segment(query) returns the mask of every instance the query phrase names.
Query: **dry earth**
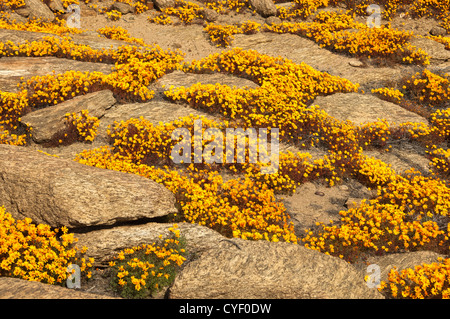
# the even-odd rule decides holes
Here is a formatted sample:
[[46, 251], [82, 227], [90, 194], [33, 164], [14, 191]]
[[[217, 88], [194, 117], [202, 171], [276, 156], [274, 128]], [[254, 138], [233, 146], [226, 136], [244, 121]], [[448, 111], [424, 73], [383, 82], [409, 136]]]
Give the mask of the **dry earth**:
[[[154, 240], [169, 225], [157, 217], [173, 212], [173, 196], [148, 180], [119, 173], [107, 173], [95, 168], [78, 166], [70, 160], [82, 150], [106, 145], [106, 127], [113, 122], [141, 116], [155, 122], [167, 122], [185, 115], [202, 113], [185, 105], [173, 104], [162, 98], [162, 85], [186, 86], [199, 82], [255, 87], [253, 82], [232, 76], [218, 75], [194, 75], [176, 71], [163, 77], [151, 86], [158, 94], [148, 103], [119, 104], [106, 91], [97, 96], [89, 95], [28, 114], [22, 120], [33, 125], [33, 142], [22, 150], [5, 146], [0, 147], [0, 175], [3, 180], [0, 186], [0, 197], [16, 218], [31, 217], [36, 221], [48, 223], [53, 226], [68, 225], [75, 231], [80, 243], [89, 247], [88, 254], [96, 259], [98, 269], [89, 282], [83, 282], [81, 293], [60, 289], [54, 290], [41, 284], [26, 284], [16, 279], [0, 278], [0, 298], [80, 298], [119, 297], [109, 288], [107, 263], [115, 253], [129, 246]], [[365, 265], [350, 265], [340, 259], [284, 243], [250, 242], [236, 239], [228, 240], [216, 232], [202, 226], [180, 223], [192, 257], [181, 270], [172, 286], [154, 298], [384, 298], [378, 291], [368, 288], [363, 280]], [[283, 56], [297, 63], [303, 62], [317, 69], [361, 84], [365, 91], [398, 81], [407, 74], [416, 72], [419, 68], [399, 65], [380, 67], [362, 64], [356, 59], [321, 48], [313, 41], [290, 34], [259, 33], [252, 35], [237, 35], [229, 48], [253, 49], [272, 56]], [[120, 26], [128, 30], [131, 36], [141, 38], [148, 44], [157, 44], [163, 48], [179, 49], [186, 54], [185, 61], [197, 60], [223, 50], [212, 45], [203, 29], [203, 22], [186, 26], [179, 22], [167, 26], [149, 23], [146, 18], [157, 13], [156, 8], [139, 15], [126, 14], [118, 21], [112, 21], [82, 5], [81, 28], [92, 31], [74, 38], [77, 43], [87, 43], [96, 47], [118, 46], [121, 42], [96, 37], [95, 30], [107, 26]], [[294, 195], [281, 197], [294, 222], [298, 234], [320, 222], [339, 219], [339, 212], [373, 196], [373, 192], [354, 180], [346, 180], [342, 185], [330, 188], [317, 183], [305, 183]], [[315, 102], [336, 118], [360, 123], [384, 117], [395, 122], [427, 120], [394, 104], [382, 100], [370, 94], [351, 93], [317, 98]], [[0, 88], [13, 93], [20, 78], [72, 70], [109, 72], [110, 67], [100, 63], [88, 63], [47, 57], [37, 58], [0, 58]], [[60, 129], [60, 119], [66, 112], [81, 107], [87, 107], [100, 118], [99, 136], [93, 144], [75, 143], [67, 146], [49, 147], [45, 143], [51, 135]], [[409, 144], [400, 144], [389, 153], [367, 152], [391, 164], [398, 173], [413, 166], [426, 174], [429, 168], [424, 150]], [[401, 268], [435, 260], [437, 255], [430, 252], [391, 255], [371, 261], [382, 266], [384, 279], [387, 269], [394, 265]], [[431, 19], [416, 20], [396, 18], [391, 25], [426, 36], [437, 23]], [[427, 42], [425, 49], [433, 52], [431, 69], [450, 70], [450, 52], [438, 43]], [[220, 15], [215, 23], [228, 24], [248, 20], [264, 23], [265, 17], [247, 11], [237, 14]], [[38, 39], [44, 34], [0, 29], [0, 41]], [[19, 195], [23, 192], [36, 198], [32, 204]], [[36, 150], [58, 155], [61, 159], [49, 158]], [[325, 151], [319, 149], [310, 151], [318, 159]]]

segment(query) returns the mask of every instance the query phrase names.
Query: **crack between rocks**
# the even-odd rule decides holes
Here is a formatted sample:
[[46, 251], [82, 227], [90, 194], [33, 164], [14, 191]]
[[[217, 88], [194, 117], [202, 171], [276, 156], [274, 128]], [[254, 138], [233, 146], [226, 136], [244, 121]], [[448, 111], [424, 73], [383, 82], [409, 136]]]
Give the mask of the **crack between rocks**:
[[166, 216], [158, 216], [160, 217], [147, 218], [149, 217], [144, 218], [140, 218], [135, 220], [117, 221], [112, 224], [93, 225], [91, 226], [82, 226], [69, 228], [69, 233], [83, 234], [88, 233], [94, 231], [110, 229], [119, 227], [143, 225], [149, 223], [171, 223]]

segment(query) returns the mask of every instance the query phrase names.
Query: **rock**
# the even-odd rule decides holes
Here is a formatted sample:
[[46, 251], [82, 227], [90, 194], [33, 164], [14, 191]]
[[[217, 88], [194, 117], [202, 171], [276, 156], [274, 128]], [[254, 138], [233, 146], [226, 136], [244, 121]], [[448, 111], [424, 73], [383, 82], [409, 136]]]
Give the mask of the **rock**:
[[[238, 88], [257, 88], [260, 86], [254, 82], [247, 79], [231, 75], [221, 74], [222, 73], [202, 74], [186, 73], [182, 71], [176, 70], [163, 76], [156, 81], [156, 88], [159, 89], [168, 90], [172, 84], [175, 87], [189, 87], [197, 83], [208, 84], [218, 84], [227, 85], [231, 87], [235, 86]], [[161, 87], [164, 85], [164, 88]]]
[[414, 37], [409, 41], [412, 45], [422, 49], [429, 54], [431, 64], [439, 64], [445, 62], [450, 61], [450, 50], [445, 49], [446, 45], [431, 39], [423, 37]]
[[208, 22], [213, 22], [217, 20], [219, 16], [219, 14], [215, 11], [211, 9], [207, 8], [204, 9], [200, 11], [202, 12], [200, 12], [204, 19]]
[[15, 12], [10, 12], [9, 15], [10, 16], [6, 18], [8, 22], [13, 23], [20, 23], [22, 24], [27, 22], [27, 19], [21, 15], [20, 15]]
[[312, 104], [317, 105], [331, 116], [341, 121], [349, 120], [356, 125], [360, 125], [366, 122], [375, 122], [379, 119], [384, 119], [391, 123], [418, 122], [428, 124], [426, 119], [395, 104], [381, 99], [373, 95], [356, 93], [339, 93], [326, 96], [318, 96]]
[[41, 282], [29, 281], [17, 278], [4, 277], [0, 277], [0, 299], [115, 299], [108, 296], [79, 291], [74, 289], [71, 289], [60, 286], [42, 283]]
[[275, 24], [279, 24], [283, 21], [278, 17], [274, 16], [269, 16], [271, 17], [266, 18], [265, 23], [270, 26]]
[[[141, 225], [125, 226], [115, 227], [107, 229], [94, 230], [86, 233], [74, 234], [78, 240], [77, 245], [81, 247], [85, 246], [89, 248], [85, 256], [94, 258], [96, 263], [106, 264], [115, 257], [120, 250], [143, 244], [149, 244], [159, 241], [158, 235], [168, 236], [170, 233], [167, 229], [174, 224], [168, 223], [155, 223], [152, 222]], [[178, 224], [182, 236], [186, 239], [186, 249], [189, 254], [198, 254], [206, 250], [215, 248], [225, 237], [213, 230], [204, 226], [182, 222]]]
[[274, 16], [277, 14], [277, 10], [276, 6], [273, 1], [269, 0], [250, 0], [249, 3], [250, 4], [252, 9], [253, 9], [259, 14], [264, 17]]
[[367, 270], [367, 266], [371, 264], [375, 264], [380, 267], [381, 275], [381, 280], [387, 282], [388, 280], [388, 275], [391, 269], [395, 266], [398, 271], [408, 268], [413, 268], [418, 265], [425, 264], [429, 264], [434, 262], [438, 262], [438, 257], [446, 258], [446, 256], [430, 251], [418, 251], [414, 252], [410, 252], [400, 253], [391, 254], [383, 256], [372, 256], [367, 259], [366, 264], [355, 264], [356, 269], [367, 274], [362, 274], [363, 276], [368, 275]]
[[245, 50], [251, 49], [270, 56], [280, 56], [288, 59], [295, 63], [305, 63], [319, 71], [326, 72], [332, 75], [341, 77], [349, 80], [353, 83], [358, 83], [363, 87], [368, 85], [376, 87], [382, 87], [386, 81], [399, 81], [407, 73], [414, 72], [415, 66], [396, 65], [395, 67], [381, 67], [369, 66], [362, 68], [356, 68], [350, 65], [350, 61], [355, 61], [355, 57], [350, 57], [346, 55], [334, 53], [325, 48], [321, 48], [318, 44], [311, 40], [294, 34], [279, 34], [268, 32], [260, 32], [256, 34], [250, 35], [237, 34], [230, 48], [241, 48]]
[[194, 115], [204, 116], [209, 119], [218, 120], [215, 117], [206, 113], [193, 109], [186, 105], [181, 105], [164, 101], [156, 101], [152, 101], [145, 103], [122, 104], [111, 108], [100, 121], [100, 125], [98, 129], [98, 136], [95, 138], [101, 141], [107, 141], [107, 137], [106, 133], [107, 127], [115, 122], [125, 121], [131, 118], [137, 118], [142, 117], [156, 125], [160, 122], [166, 123], [191, 114]]
[[353, 67], [363, 67], [364, 65], [364, 63], [358, 60], [351, 60], [350, 62], [349, 60], [349, 65]]
[[65, 8], [64, 8], [62, 3], [61, 0], [50, 0], [48, 4], [48, 7], [54, 12], [66, 12]]
[[135, 17], [133, 13], [129, 13], [127, 14], [123, 16], [122, 15], [122, 20], [126, 22], [131, 22], [135, 20]]
[[169, 290], [169, 299], [236, 299], [240, 298], [253, 299], [354, 299], [382, 299], [382, 295], [375, 289], [369, 289], [361, 275], [351, 265], [340, 259], [311, 250], [299, 245], [280, 242], [276, 243], [264, 241], [249, 241], [238, 239], [232, 239], [239, 248], [233, 244], [225, 241], [216, 247], [203, 253], [196, 259], [188, 263], [176, 277], [173, 285]]
[[[94, 32], [87, 32], [79, 34], [72, 34], [71, 37], [75, 44], [88, 45], [92, 48], [100, 50], [105, 49], [116, 49], [121, 46], [130, 44], [124, 41], [108, 39], [104, 37], [99, 37], [98, 33]], [[45, 37], [51, 36], [60, 39], [62, 38], [52, 33], [35, 32], [16, 30], [0, 29], [0, 42], [11, 41], [16, 44], [22, 44], [28, 41], [30, 42], [35, 41], [41, 40]], [[109, 69], [111, 69], [111, 65], [108, 65]]]
[[[47, 36], [55, 36], [54, 34], [41, 32], [32, 32], [28, 31], [16, 30], [0, 29], [0, 42], [12, 41], [15, 44], [22, 44], [28, 41], [31, 42], [40, 40]], [[18, 10], [17, 8], [16, 13]]]
[[434, 26], [430, 31], [429, 33], [434, 36], [443, 36], [447, 35], [447, 30], [445, 28], [438, 26]]
[[431, 167], [429, 165], [429, 160], [423, 153], [423, 155], [414, 150], [403, 148], [394, 148], [388, 152], [383, 152], [368, 150], [363, 151], [363, 155], [372, 156], [383, 161], [384, 162], [391, 165], [391, 168], [398, 174], [400, 174], [411, 168], [413, 168], [421, 172], [422, 174], [427, 175]]
[[71, 70], [86, 72], [85, 71], [93, 72], [95, 71], [107, 74], [111, 73], [111, 65], [101, 63], [83, 62], [70, 59], [66, 59], [53, 57], [4, 57], [0, 59], [0, 86], [2, 91], [17, 92], [18, 90], [17, 84], [23, 81], [20, 79], [23, 77], [25, 81], [35, 76], [41, 76], [51, 74], [54, 70], [57, 75]]
[[100, 118], [105, 114], [107, 109], [111, 108], [116, 102], [112, 92], [108, 90], [104, 90], [92, 93], [76, 97], [58, 104], [47, 107], [27, 114], [21, 118], [21, 123], [25, 124], [32, 127], [32, 138], [35, 143], [49, 143], [54, 142], [55, 138], [59, 139], [66, 129], [65, 115], [68, 113], [77, 113], [82, 111], [80, 110], [88, 110], [90, 115], [95, 117]]
[[2, 160], [0, 166], [0, 202], [15, 219], [31, 218], [33, 222], [48, 224], [53, 227], [67, 226], [69, 228], [84, 227], [98, 225], [110, 225], [120, 222], [154, 218], [177, 212], [174, 195], [163, 186], [141, 176], [88, 166], [73, 161], [56, 158], [22, 147], [7, 145], [0, 145], [0, 156]]
[[130, 46], [130, 43], [124, 41], [118, 40], [112, 40], [104, 37], [97, 34], [74, 34], [70, 36], [74, 42], [74, 43], [82, 45], [87, 45], [94, 49], [100, 50], [107, 49], [113, 49], [115, 50], [121, 46], [125, 45]]
[[16, 13], [25, 18], [29, 17], [31, 12], [30, 8], [25, 6], [23, 7], [21, 7], [14, 10]]
[[111, 9], [114, 10], [121, 12], [123, 14], [131, 13], [135, 11], [134, 10], [129, 4], [121, 2], [115, 2], [111, 5]]
[[51, 22], [55, 20], [55, 17], [53, 13], [49, 8], [49, 7], [39, 0], [24, 0], [25, 4], [25, 7], [30, 10], [29, 13], [28, 18], [37, 19], [39, 19], [43, 21]]
[[173, 0], [153, 0], [153, 3], [155, 7], [161, 11], [164, 9], [175, 6], [175, 1]]

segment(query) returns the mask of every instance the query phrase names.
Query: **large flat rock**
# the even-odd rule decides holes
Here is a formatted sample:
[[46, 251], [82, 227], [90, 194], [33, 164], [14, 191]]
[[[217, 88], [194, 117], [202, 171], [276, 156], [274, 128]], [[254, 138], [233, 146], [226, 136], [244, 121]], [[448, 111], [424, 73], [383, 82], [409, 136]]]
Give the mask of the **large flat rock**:
[[22, 147], [6, 145], [0, 145], [0, 205], [4, 205], [6, 209], [16, 219], [30, 218], [36, 223], [44, 223], [54, 227], [66, 226], [70, 228], [98, 225], [109, 225], [119, 222], [158, 217], [177, 212], [174, 195], [163, 186], [153, 181], [137, 175], [125, 173], [88, 166], [72, 161], [53, 157]]
[[[77, 245], [81, 247], [85, 246], [89, 248], [85, 256], [94, 258], [96, 263], [105, 264], [116, 256], [118, 252], [126, 248], [129, 248], [143, 244], [150, 244], [159, 241], [159, 234], [165, 237], [171, 234], [167, 229], [174, 224], [168, 223], [157, 223], [151, 222], [140, 225], [134, 225], [115, 227], [107, 229], [94, 230], [86, 233], [74, 234], [78, 240]], [[181, 234], [185, 239], [186, 243], [186, 249], [189, 254], [197, 254], [206, 250], [215, 248], [221, 241], [225, 239], [221, 234], [207, 227], [195, 224], [184, 222], [178, 223]]]
[[329, 115], [341, 121], [350, 121], [356, 125], [359, 125], [370, 122], [375, 122], [379, 119], [384, 119], [391, 123], [415, 122], [429, 124], [426, 119], [395, 104], [381, 99], [373, 95], [357, 93], [339, 93], [326, 96], [320, 96], [315, 99], [313, 104], [319, 106]]
[[32, 128], [32, 138], [35, 143], [43, 143], [52, 141], [56, 136], [60, 136], [66, 129], [66, 124], [65, 115], [68, 113], [79, 113], [83, 110], [87, 110], [90, 116], [99, 118], [103, 117], [107, 110], [113, 106], [116, 102], [112, 92], [108, 90], [104, 90], [96, 92], [82, 95], [55, 105], [50, 106], [27, 114], [21, 118], [21, 123], [25, 124]]
[[186, 265], [176, 277], [173, 285], [170, 289], [169, 298], [178, 299], [201, 299], [205, 298], [220, 299], [237, 299], [241, 298], [252, 299], [317, 299], [378, 299], [383, 297], [376, 289], [369, 289], [362, 276], [352, 266], [341, 259], [320, 253], [295, 244], [280, 242], [276, 243], [264, 241], [252, 241], [232, 239], [239, 247], [227, 242], [223, 242], [214, 249], [206, 251], [197, 258]]
[[402, 78], [406, 71], [414, 69], [412, 66], [397, 65], [393, 67], [376, 67], [372, 66], [362, 67], [355, 67], [351, 65], [359, 61], [355, 58], [344, 54], [335, 53], [325, 48], [321, 48], [317, 43], [312, 40], [293, 34], [279, 34], [268, 32], [260, 32], [252, 35], [237, 34], [230, 48], [234, 48], [239, 47], [245, 49], [252, 49], [257, 51], [262, 54], [266, 54], [272, 56], [280, 56], [291, 60], [295, 63], [305, 63], [318, 70], [324, 72], [350, 80], [353, 83], [358, 83], [364, 87], [368, 86], [373, 88], [382, 86], [385, 82]]
[[101, 72], [105, 74], [111, 73], [112, 65], [89, 62], [84, 62], [68, 59], [52, 57], [2, 57], [0, 60], [0, 87], [2, 91], [17, 92], [18, 90], [17, 84], [22, 82], [21, 77], [25, 81], [35, 76], [41, 76], [51, 74], [54, 72], [60, 74], [71, 70], [85, 72]]
[[0, 277], [0, 299], [115, 299], [108, 296], [79, 291], [74, 289], [71, 289], [60, 286], [52, 285], [38, 282], [23, 280], [24, 279], [5, 277]]

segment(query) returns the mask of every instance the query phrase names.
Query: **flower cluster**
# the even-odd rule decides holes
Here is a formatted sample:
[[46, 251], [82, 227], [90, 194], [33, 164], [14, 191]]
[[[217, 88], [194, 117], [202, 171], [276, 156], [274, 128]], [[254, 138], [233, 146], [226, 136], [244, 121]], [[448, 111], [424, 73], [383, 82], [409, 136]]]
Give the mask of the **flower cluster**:
[[67, 125], [69, 126], [69, 131], [74, 131], [76, 134], [79, 141], [88, 141], [92, 142], [97, 134], [97, 129], [100, 123], [98, 118], [89, 115], [89, 110], [81, 110], [80, 114], [76, 113], [67, 113], [66, 116]]
[[25, 145], [27, 142], [27, 134], [18, 135], [16, 134], [12, 134], [10, 130], [6, 129], [2, 126], [0, 126], [0, 144], [6, 144], [20, 146]]
[[172, 24], [172, 21], [169, 15], [162, 13], [164, 14], [160, 14], [152, 18], [153, 17], [148, 17], [148, 21], [151, 23], [155, 23], [164, 25], [168, 24]]
[[209, 23], [203, 30], [208, 33], [211, 42], [215, 44], [219, 47], [221, 46], [224, 47], [231, 45], [233, 39], [234, 39], [233, 35], [240, 33], [239, 28], [233, 25], [218, 25], [213, 23]]
[[408, 91], [408, 97], [409, 99], [418, 103], [432, 108], [434, 107], [445, 106], [450, 101], [450, 78], [445, 75], [441, 75], [434, 73], [427, 69], [426, 69], [421, 72], [418, 72], [405, 81], [401, 89]]
[[2, 11], [6, 9], [14, 9], [19, 8], [25, 6], [25, 4], [24, 0], [5, 0], [0, 3], [0, 10]]
[[68, 275], [67, 267], [71, 264], [78, 264], [82, 273], [86, 274], [87, 278], [91, 277], [91, 268], [94, 261], [92, 258], [86, 259], [83, 256], [87, 249], [85, 246], [81, 250], [74, 245], [77, 240], [72, 234], [68, 233], [68, 229], [64, 227], [52, 230], [48, 225], [43, 224], [35, 225], [29, 217], [22, 220], [15, 220], [10, 214], [5, 211], [4, 207], [0, 207], [0, 276], [14, 277], [32, 281], [38, 281], [43, 283], [64, 285]]
[[177, 224], [169, 228], [170, 236], [163, 240], [163, 235], [159, 236], [161, 242], [149, 244], [144, 244], [120, 251], [116, 257], [109, 264], [113, 273], [111, 285], [125, 298], [145, 298], [164, 287], [168, 286], [173, 282], [176, 272], [186, 259], [186, 255], [184, 239], [180, 236], [180, 230]]
[[261, 25], [253, 21], [246, 21], [236, 25], [218, 25], [213, 23], [209, 23], [204, 29], [208, 34], [212, 43], [216, 44], [218, 46], [226, 47], [231, 45], [233, 39], [235, 34], [252, 34], [257, 33], [260, 29]]
[[133, 44], [137, 44], [142, 46], [146, 46], [145, 42], [142, 39], [138, 38], [131, 37], [126, 29], [116, 26], [112, 26], [114, 27], [105, 27], [97, 29], [97, 32], [101, 34], [107, 38], [115, 40], [120, 40], [128, 42]]
[[191, 164], [187, 166], [183, 172], [166, 167], [160, 168], [143, 164], [137, 164], [125, 159], [108, 146], [103, 148], [81, 152], [75, 160], [83, 164], [141, 175], [161, 183], [174, 193], [181, 212], [181, 219], [190, 222], [206, 226], [216, 230], [228, 237], [238, 237], [246, 239], [263, 239], [276, 241], [281, 240], [292, 242], [297, 240], [291, 223], [282, 203], [276, 199], [272, 190], [248, 177], [235, 179], [224, 182], [220, 174], [216, 171], [209, 169], [200, 169]]
[[113, 10], [106, 12], [106, 14], [108, 18], [109, 19], [113, 21], [116, 21], [120, 19], [122, 15], [121, 12], [120, 12], [116, 10]]
[[314, 14], [319, 8], [328, 6], [328, 0], [295, 0], [290, 7], [286, 8], [277, 6], [278, 10], [277, 16], [281, 19], [285, 20], [289, 20], [299, 18], [304, 20]]
[[445, 178], [448, 178], [450, 174], [450, 151], [440, 148], [438, 148], [428, 152], [432, 158], [430, 164], [432, 173], [434, 173]]
[[432, 250], [440, 253], [447, 252], [449, 248], [449, 234], [447, 228], [449, 219], [448, 215], [450, 190], [443, 181], [423, 176], [411, 169], [406, 176], [394, 175], [387, 175], [387, 182], [383, 180], [384, 186], [378, 186], [378, 198], [369, 201], [365, 201], [358, 207], [339, 212], [342, 217], [339, 225], [326, 225], [320, 222], [317, 230], [308, 230], [306, 236], [302, 239], [307, 247], [351, 261], [372, 254], [380, 255], [390, 252], [425, 250]]
[[162, 12], [167, 15], [172, 15], [178, 17], [182, 21], [187, 24], [191, 23], [194, 19], [203, 17], [202, 15], [203, 7], [195, 3], [183, 0], [175, 0], [175, 6], [163, 9]]
[[402, 92], [394, 88], [378, 88], [376, 89], [372, 89], [372, 91], [370, 91], [383, 99], [394, 103], [400, 103], [404, 95]]
[[25, 31], [50, 33], [59, 35], [64, 36], [72, 34], [79, 34], [83, 32], [83, 31], [77, 28], [71, 28], [66, 25], [66, 20], [61, 20], [57, 18], [52, 23], [39, 20], [40, 19], [29, 19], [24, 23], [8, 22], [9, 18], [9, 14], [5, 13], [0, 19], [0, 28], [4, 29]]
[[[368, 28], [365, 24], [357, 23], [346, 14], [330, 13], [324, 13], [318, 15], [313, 22], [303, 22], [293, 23], [285, 22], [266, 27], [268, 31], [280, 33], [292, 33], [312, 39], [321, 46], [336, 52], [342, 52], [353, 56], [362, 57], [373, 59], [377, 62], [382, 62], [387, 59], [400, 63], [425, 65], [429, 65], [429, 57], [426, 52], [410, 44], [409, 40], [414, 33], [392, 29], [388, 27], [374, 28]], [[347, 29], [357, 29], [356, 31]]]
[[383, 293], [392, 298], [403, 299], [450, 299], [450, 285], [449, 281], [450, 269], [450, 259], [439, 257], [437, 261], [430, 264], [424, 264], [418, 265], [413, 268], [408, 268], [398, 271], [395, 267], [391, 269], [388, 275], [388, 282], [381, 282], [381, 286], [379, 290]]
[[241, 10], [246, 7], [249, 7], [248, 0], [205, 0], [204, 2], [206, 7], [212, 9], [218, 13], [221, 14], [226, 14], [230, 12], [228, 11], [234, 11], [238, 13]]

